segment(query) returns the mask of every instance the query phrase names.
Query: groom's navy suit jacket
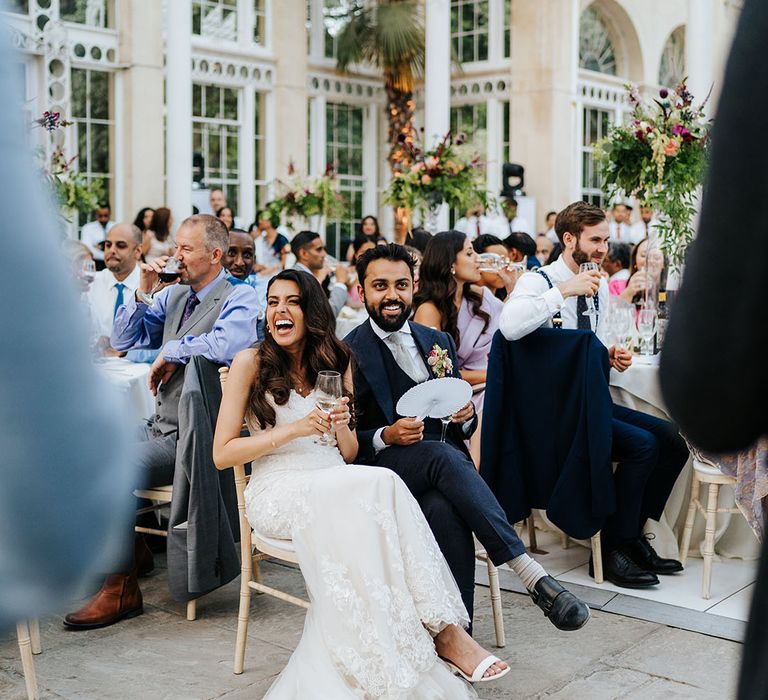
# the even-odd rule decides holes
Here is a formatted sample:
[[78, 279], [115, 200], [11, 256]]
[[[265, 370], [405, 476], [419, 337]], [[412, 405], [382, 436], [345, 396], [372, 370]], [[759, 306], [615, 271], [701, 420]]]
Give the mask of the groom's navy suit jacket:
[[[373, 437], [378, 429], [393, 424], [398, 418], [395, 408], [400, 395], [395, 395], [382, 356], [382, 351], [389, 352], [372, 330], [370, 321], [366, 321], [348, 334], [344, 340], [350, 347], [355, 357], [354, 370], [354, 383], [359, 451], [356, 461], [363, 464], [375, 464], [376, 453], [373, 447]], [[416, 323], [409, 322], [414, 339], [431, 377], [435, 377], [426, 359], [435, 345], [448, 350], [453, 366], [452, 376], [460, 378], [459, 365], [454, 341], [449, 335]], [[477, 419], [475, 415], [469, 430], [465, 433], [460, 425], [451, 424], [446, 439], [469, 458], [464, 440], [469, 438], [477, 427]], [[425, 427], [425, 436], [429, 431], [429, 418]]]

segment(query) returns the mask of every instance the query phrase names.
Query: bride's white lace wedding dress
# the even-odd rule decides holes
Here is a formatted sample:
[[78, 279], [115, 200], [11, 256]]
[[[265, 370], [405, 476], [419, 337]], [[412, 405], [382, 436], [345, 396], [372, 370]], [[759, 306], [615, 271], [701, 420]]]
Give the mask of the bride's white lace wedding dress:
[[[467, 625], [468, 619], [456, 585], [422, 513], [404, 483], [389, 469], [345, 464], [337, 448], [316, 444], [311, 436], [295, 440], [252, 463], [252, 477], [245, 493], [248, 519], [257, 532], [276, 538], [292, 538], [311, 600], [302, 638], [287, 665], [265, 697], [281, 700], [342, 700], [349, 698], [447, 699], [476, 697], [475, 692], [438, 659], [430, 632], [436, 633], [448, 624]], [[283, 425], [306, 416], [314, 408], [315, 400], [292, 391], [286, 405], [276, 407], [276, 425]], [[252, 434], [260, 429], [248, 421]]]

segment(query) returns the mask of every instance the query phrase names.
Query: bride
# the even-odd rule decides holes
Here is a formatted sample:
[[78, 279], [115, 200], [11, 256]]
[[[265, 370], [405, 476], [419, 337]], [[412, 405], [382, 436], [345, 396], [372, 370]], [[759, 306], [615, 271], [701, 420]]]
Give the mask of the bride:
[[[236, 355], [226, 383], [214, 441], [214, 462], [220, 467], [252, 461], [252, 476], [245, 493], [248, 520], [259, 533], [275, 538], [292, 538], [311, 601], [301, 640], [288, 663], [265, 697], [297, 700], [359, 698], [475, 698], [474, 690], [451, 672], [451, 667], [467, 679], [485, 681], [498, 678], [510, 671], [508, 665], [485, 651], [464, 631], [469, 620], [456, 585], [417, 503], [399, 477], [388, 469], [348, 464], [356, 458], [358, 445], [350, 408], [352, 384], [349, 350], [333, 334], [334, 318], [322, 288], [310, 274], [288, 269], [273, 277], [267, 288], [267, 335], [263, 343]], [[342, 374], [345, 394], [329, 414], [317, 408], [312, 388], [319, 371], [331, 369]], [[315, 442], [334, 425], [338, 447]], [[239, 437], [244, 418], [251, 436]]]

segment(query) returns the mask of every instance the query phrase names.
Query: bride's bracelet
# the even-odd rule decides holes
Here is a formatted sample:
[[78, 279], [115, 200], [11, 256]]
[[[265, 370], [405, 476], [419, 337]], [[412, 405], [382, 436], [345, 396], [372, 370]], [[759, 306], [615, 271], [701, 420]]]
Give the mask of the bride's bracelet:
[[269, 431], [269, 437], [271, 445], [273, 449], [277, 449], [277, 446], [274, 439], [273, 435], [274, 429]]

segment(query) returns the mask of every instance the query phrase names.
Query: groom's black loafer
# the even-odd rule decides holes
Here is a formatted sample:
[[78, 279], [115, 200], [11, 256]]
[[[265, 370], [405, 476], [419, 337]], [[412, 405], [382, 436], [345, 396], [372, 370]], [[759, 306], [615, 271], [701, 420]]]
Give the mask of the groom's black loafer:
[[572, 631], [577, 630], [584, 626], [591, 616], [588, 606], [569, 591], [564, 588], [552, 576], [545, 576], [536, 583], [533, 590], [529, 594], [535, 603], [543, 610], [545, 615], [556, 628], [565, 631]]

